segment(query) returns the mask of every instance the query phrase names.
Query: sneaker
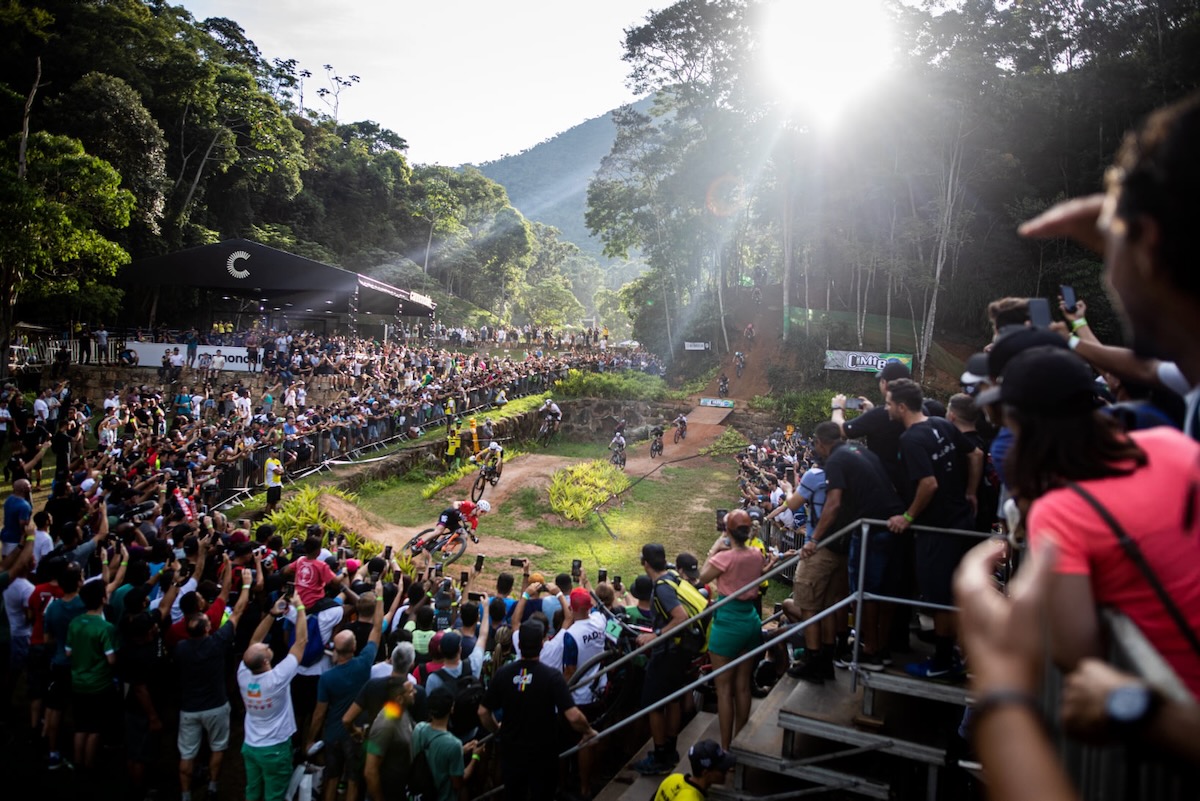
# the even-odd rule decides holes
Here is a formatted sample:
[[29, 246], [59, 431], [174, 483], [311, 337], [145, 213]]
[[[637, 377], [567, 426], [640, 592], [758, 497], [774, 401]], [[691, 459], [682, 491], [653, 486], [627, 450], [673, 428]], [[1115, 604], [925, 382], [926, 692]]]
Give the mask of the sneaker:
[[63, 766], [64, 762], [60, 754], [56, 753], [51, 753], [48, 758], [47, 763], [47, 769], [52, 771], [57, 770]]
[[905, 666], [906, 673], [917, 678], [934, 679], [960, 680], [966, 676], [961, 661], [955, 658], [947, 662], [940, 662], [931, 657], [923, 662], [909, 664]]
[[648, 776], [659, 775], [665, 775], [670, 772], [672, 765], [659, 761], [654, 751], [650, 751], [645, 758], [637, 762], [633, 763], [632, 768], [642, 775]]
[[879, 653], [879, 659], [882, 664], [889, 667], [893, 665], [893, 658], [890, 650], [884, 650]]
[[837, 651], [832, 664], [842, 669], [849, 668], [853, 660], [853, 649], [848, 646]]
[[883, 671], [885, 667], [879, 655], [875, 654], [869, 654], [864, 651], [859, 654], [858, 669], [873, 672], [878, 672]]

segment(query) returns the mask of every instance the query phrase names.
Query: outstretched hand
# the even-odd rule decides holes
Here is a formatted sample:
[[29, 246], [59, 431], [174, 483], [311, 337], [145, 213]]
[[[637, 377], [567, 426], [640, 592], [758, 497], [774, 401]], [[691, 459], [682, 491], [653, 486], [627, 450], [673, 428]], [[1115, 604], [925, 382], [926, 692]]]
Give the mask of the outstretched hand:
[[1018, 228], [1018, 232], [1021, 236], [1031, 238], [1069, 238], [1097, 253], [1104, 253], [1104, 240], [1097, 224], [1106, 195], [1098, 193], [1065, 201], [1057, 204], [1034, 218], [1023, 223]]

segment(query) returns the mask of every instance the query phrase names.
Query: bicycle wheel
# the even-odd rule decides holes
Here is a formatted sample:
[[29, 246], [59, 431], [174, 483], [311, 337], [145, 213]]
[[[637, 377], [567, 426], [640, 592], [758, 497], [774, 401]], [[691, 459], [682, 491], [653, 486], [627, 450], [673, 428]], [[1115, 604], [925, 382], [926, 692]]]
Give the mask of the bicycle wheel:
[[739, 363], [736, 368], [736, 374], [738, 378], [742, 377], [743, 372], [744, 368], [742, 364]]
[[428, 545], [428, 536], [436, 529], [432, 528], [428, 528], [421, 531], [416, 535], [405, 545], [404, 550], [411, 555], [414, 555]]
[[681, 441], [681, 429], [677, 426], [674, 433], [673, 437], [673, 441], [676, 445]]
[[456, 561], [465, 553], [467, 546], [466, 536], [460, 531], [453, 534], [438, 548], [434, 549], [431, 553], [432, 558], [443, 565], [449, 565]]
[[618, 466], [622, 469], [624, 469], [626, 465], [626, 455], [624, 451], [619, 453], [619, 461]]
[[473, 484], [470, 497], [473, 502], [478, 502], [483, 495], [487, 483], [487, 477], [482, 473], [480, 473], [475, 480]]
[[544, 447], [548, 445], [553, 431], [552, 427], [548, 425], [543, 425], [543, 426], [539, 433], [537, 441], [540, 446]]
[[650, 455], [652, 459], [660, 455], [662, 451], [662, 447], [661, 443], [657, 440], [651, 443], [650, 451]]

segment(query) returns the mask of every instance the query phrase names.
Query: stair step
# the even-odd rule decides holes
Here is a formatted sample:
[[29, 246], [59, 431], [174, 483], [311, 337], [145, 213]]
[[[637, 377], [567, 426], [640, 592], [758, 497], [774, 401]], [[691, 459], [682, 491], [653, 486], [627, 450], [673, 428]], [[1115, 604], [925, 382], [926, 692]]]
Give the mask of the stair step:
[[[803, 760], [787, 760], [754, 753], [739, 751], [735, 746], [734, 750], [740, 765], [794, 778], [827, 788], [836, 788], [868, 797], [887, 800], [891, 789], [888, 783], [819, 765], [795, 764]], [[745, 791], [726, 786], [710, 790], [710, 799], [746, 799], [751, 797]]]
[[868, 687], [872, 689], [962, 706], [968, 705], [970, 701], [966, 684], [954, 684], [912, 677], [900, 669], [891, 668], [880, 672], [860, 671], [860, 680]]
[[[595, 797], [595, 801], [644, 801], [653, 797], [664, 776], [643, 776], [632, 768], [632, 764], [642, 759], [648, 751], [653, 749], [653, 741], [649, 740], [631, 759], [604, 789]], [[719, 723], [716, 713], [698, 712], [679, 734], [677, 746], [681, 759], [676, 771], [686, 773], [689, 769], [686, 752], [697, 742], [703, 739], [719, 740]]]

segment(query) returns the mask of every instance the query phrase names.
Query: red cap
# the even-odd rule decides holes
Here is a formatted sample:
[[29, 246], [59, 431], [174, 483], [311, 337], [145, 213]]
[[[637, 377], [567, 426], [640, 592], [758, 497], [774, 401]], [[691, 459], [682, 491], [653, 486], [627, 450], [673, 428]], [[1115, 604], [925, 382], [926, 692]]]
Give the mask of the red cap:
[[230, 544], [237, 544], [249, 542], [248, 532], [243, 529], [238, 529], [231, 533], [230, 538]]
[[581, 587], [572, 590], [570, 597], [570, 606], [573, 611], [588, 612], [592, 606], [592, 597], [589, 591]]

